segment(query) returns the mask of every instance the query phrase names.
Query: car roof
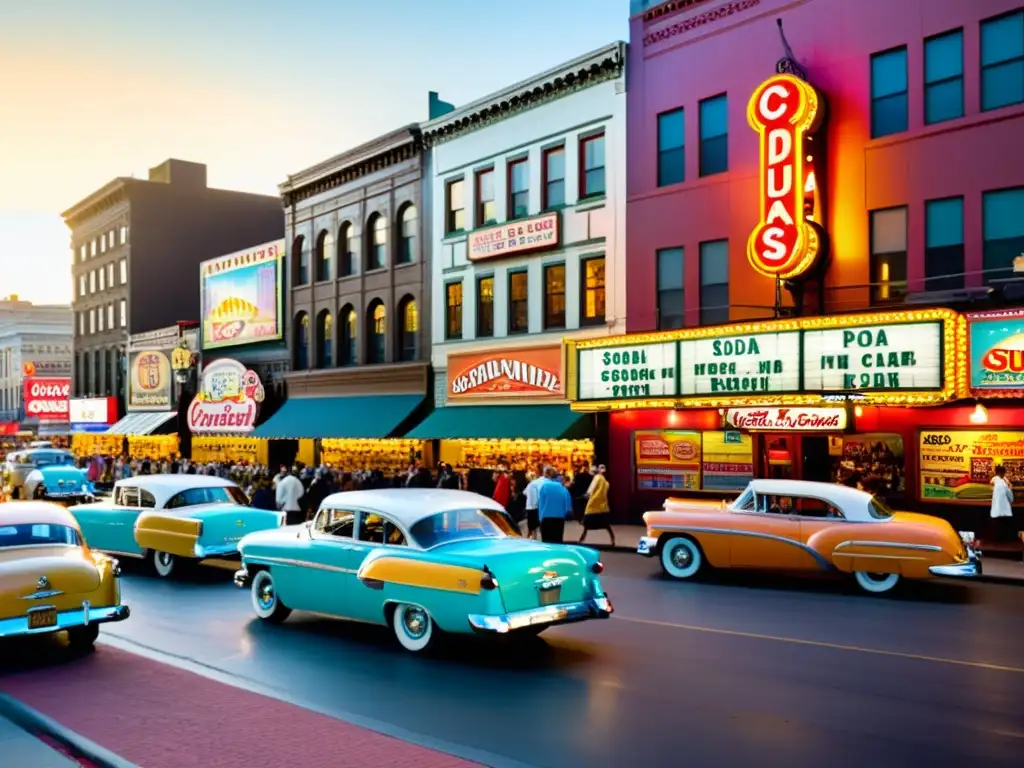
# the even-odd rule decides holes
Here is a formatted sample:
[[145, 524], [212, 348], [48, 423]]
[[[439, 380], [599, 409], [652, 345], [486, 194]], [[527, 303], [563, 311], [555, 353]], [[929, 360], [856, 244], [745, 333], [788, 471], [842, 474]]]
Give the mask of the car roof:
[[75, 519], [65, 507], [55, 503], [40, 501], [12, 501], [0, 504], [0, 527], [7, 525], [60, 525], [80, 529]]
[[747, 486], [759, 494], [785, 496], [790, 495], [815, 497], [836, 503], [848, 518], [851, 512], [857, 517], [865, 517], [868, 503], [873, 498], [872, 494], [859, 489], [840, 484], [811, 481], [780, 479], [755, 479]]
[[214, 476], [191, 474], [156, 474], [152, 475], [137, 475], [119, 480], [116, 485], [125, 485], [142, 488], [150, 491], [175, 492], [191, 488], [208, 487], [221, 487], [236, 486], [234, 482], [228, 479]]
[[321, 509], [347, 509], [379, 512], [392, 518], [408, 528], [423, 519], [441, 512], [468, 509], [486, 509], [503, 512], [505, 508], [492, 499], [473, 492], [445, 489], [399, 488], [381, 489], [343, 492], [328, 495], [321, 504]]

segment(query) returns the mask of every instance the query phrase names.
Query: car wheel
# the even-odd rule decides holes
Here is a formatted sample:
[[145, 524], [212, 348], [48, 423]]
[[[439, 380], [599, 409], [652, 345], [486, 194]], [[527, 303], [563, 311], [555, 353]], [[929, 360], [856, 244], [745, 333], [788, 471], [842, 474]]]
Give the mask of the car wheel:
[[177, 564], [177, 558], [171, 554], [154, 550], [151, 553], [152, 562], [154, 570], [159, 577], [164, 578], [169, 578], [174, 574]]
[[76, 651], [83, 651], [92, 648], [99, 635], [99, 624], [90, 624], [85, 626], [74, 627], [68, 630], [68, 634], [69, 646]]
[[273, 624], [283, 623], [290, 615], [292, 611], [282, 603], [276, 589], [273, 577], [269, 570], [260, 570], [254, 575], [251, 587], [251, 598], [254, 611], [259, 618]]
[[895, 588], [901, 579], [900, 574], [894, 573], [874, 573], [863, 571], [857, 571], [854, 575], [857, 583], [861, 588], [867, 592], [874, 594], [880, 594], [888, 592]]
[[661, 548], [660, 558], [662, 567], [666, 574], [676, 579], [691, 579], [698, 575], [704, 564], [704, 556], [698, 544], [691, 539], [680, 537], [674, 537], [664, 542]]
[[413, 652], [421, 652], [427, 650], [432, 644], [436, 635], [436, 628], [432, 619], [426, 610], [418, 606], [407, 604], [400, 604], [395, 609], [392, 619], [392, 627], [399, 642], [404, 649]]

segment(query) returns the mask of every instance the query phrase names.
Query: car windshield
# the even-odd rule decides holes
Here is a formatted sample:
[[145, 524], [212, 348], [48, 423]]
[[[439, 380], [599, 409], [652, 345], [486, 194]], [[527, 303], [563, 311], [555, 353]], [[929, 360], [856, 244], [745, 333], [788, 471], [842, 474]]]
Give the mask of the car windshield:
[[42, 545], [71, 545], [80, 546], [82, 542], [77, 530], [69, 526], [45, 524], [21, 524], [0, 526], [0, 549], [8, 547]]
[[412, 526], [409, 533], [425, 549], [442, 544], [469, 538], [502, 538], [518, 535], [505, 515], [499, 511], [487, 509], [463, 509], [441, 512], [423, 519]]
[[73, 454], [57, 451], [45, 451], [41, 452], [32, 452], [19, 455], [16, 461], [23, 464], [30, 464], [36, 467], [57, 466], [72, 466], [74, 462]]
[[892, 518], [894, 514], [893, 510], [878, 496], [873, 496], [868, 504], [869, 512], [874, 519], [884, 520]]
[[194, 488], [179, 492], [168, 500], [166, 508], [170, 509], [191, 506], [223, 503], [249, 506], [249, 500], [237, 486], [221, 486], [219, 487], [206, 487]]

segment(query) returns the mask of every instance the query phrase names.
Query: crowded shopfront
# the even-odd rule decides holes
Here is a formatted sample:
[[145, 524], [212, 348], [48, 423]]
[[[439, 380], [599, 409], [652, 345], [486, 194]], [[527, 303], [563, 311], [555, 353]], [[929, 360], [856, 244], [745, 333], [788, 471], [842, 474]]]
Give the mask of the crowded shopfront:
[[81, 398], [71, 399], [69, 403], [70, 415], [71, 449], [77, 457], [106, 456], [117, 456], [122, 454], [124, 447], [124, 436], [106, 433], [111, 426], [118, 421], [118, 400], [113, 396], [103, 398]]

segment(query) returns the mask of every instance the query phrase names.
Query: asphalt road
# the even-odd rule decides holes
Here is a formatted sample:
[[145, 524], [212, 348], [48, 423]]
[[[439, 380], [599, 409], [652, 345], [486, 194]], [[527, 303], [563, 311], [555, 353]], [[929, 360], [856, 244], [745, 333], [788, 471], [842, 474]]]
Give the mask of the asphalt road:
[[599, 768], [629, 766], [906, 766], [1020, 765], [1024, 744], [1024, 588], [987, 584], [924, 582], [886, 598], [866, 596], [840, 581], [728, 574], [697, 585], [663, 580], [655, 563], [632, 554], [605, 554], [605, 584], [617, 610], [613, 619], [550, 630], [541, 641], [523, 646], [477, 642], [454, 643], [430, 659], [401, 652], [386, 630], [297, 613], [280, 627], [261, 625], [252, 615], [247, 594], [231, 585], [229, 572], [207, 569], [187, 581], [167, 582], [128, 571], [123, 592], [133, 611], [130, 621], [104, 628], [104, 636], [120, 647], [155, 650], [197, 670], [270, 692], [326, 713], [487, 753], [492, 764]]

